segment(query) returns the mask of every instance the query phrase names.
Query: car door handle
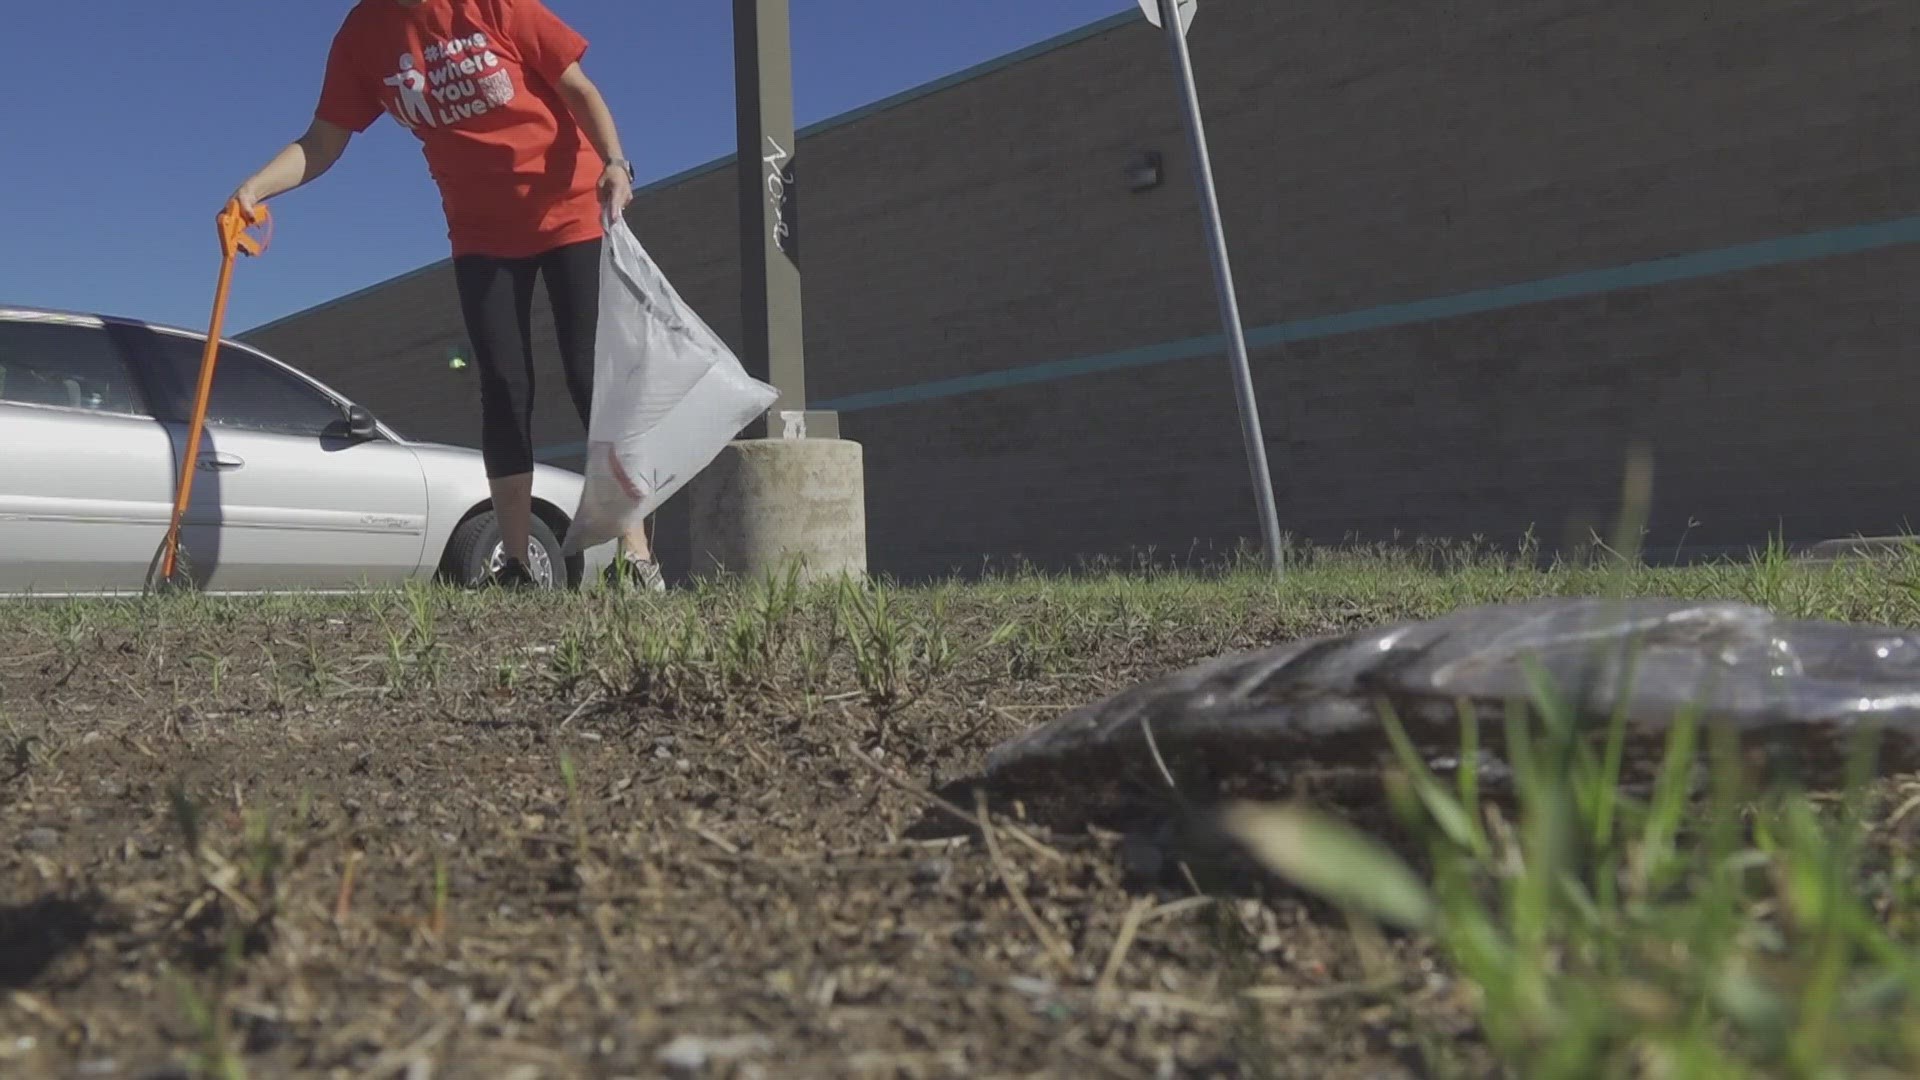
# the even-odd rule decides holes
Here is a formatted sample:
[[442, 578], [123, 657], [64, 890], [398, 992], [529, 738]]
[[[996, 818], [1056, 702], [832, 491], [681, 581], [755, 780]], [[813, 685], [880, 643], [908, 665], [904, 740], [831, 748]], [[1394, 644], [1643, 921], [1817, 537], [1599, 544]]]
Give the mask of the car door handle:
[[238, 469], [244, 466], [244, 460], [232, 454], [216, 453], [214, 454], [202, 454], [198, 460], [198, 466], [201, 470], [210, 471], [229, 471]]

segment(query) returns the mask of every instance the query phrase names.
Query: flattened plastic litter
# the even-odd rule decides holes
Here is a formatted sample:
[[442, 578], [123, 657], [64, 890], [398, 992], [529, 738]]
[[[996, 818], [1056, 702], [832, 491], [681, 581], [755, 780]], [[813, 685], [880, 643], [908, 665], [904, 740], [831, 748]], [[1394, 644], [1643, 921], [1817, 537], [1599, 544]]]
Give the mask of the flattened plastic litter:
[[1843, 777], [1850, 733], [1869, 727], [1879, 733], [1878, 764], [1882, 773], [1920, 769], [1920, 633], [1842, 623], [1783, 620], [1758, 607], [1735, 603], [1656, 600], [1555, 599], [1469, 609], [1432, 621], [1401, 624], [1215, 659], [1082, 708], [994, 748], [986, 763], [986, 780], [1066, 799], [1077, 784], [1082, 799], [1109, 782], [1139, 789], [1177, 785], [1183, 800], [1230, 794], [1287, 794], [1294, 780], [1313, 773], [1370, 777], [1357, 789], [1379, 795], [1378, 768], [1391, 755], [1380, 710], [1388, 700], [1428, 760], [1446, 767], [1460, 747], [1458, 702], [1472, 700], [1481, 718], [1482, 743], [1496, 754], [1506, 703], [1531, 699], [1530, 662], [1571, 706], [1576, 722], [1597, 737], [1605, 731], [1617, 706], [1624, 709], [1628, 739], [1627, 781], [1644, 780], [1658, 763], [1668, 728], [1684, 708], [1704, 723], [1736, 727], [1744, 750], [1766, 770], [1815, 788]]

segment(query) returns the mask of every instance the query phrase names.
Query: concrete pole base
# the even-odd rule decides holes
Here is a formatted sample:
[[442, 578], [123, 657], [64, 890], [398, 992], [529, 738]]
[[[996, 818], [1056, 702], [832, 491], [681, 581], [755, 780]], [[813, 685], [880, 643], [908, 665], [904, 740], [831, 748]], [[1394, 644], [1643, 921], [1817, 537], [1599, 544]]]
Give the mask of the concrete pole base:
[[796, 562], [801, 582], [867, 575], [867, 559], [863, 448], [847, 439], [750, 439], [731, 442], [685, 489], [689, 505], [692, 570], [697, 576], [714, 573], [759, 577], [768, 573], [783, 577]]

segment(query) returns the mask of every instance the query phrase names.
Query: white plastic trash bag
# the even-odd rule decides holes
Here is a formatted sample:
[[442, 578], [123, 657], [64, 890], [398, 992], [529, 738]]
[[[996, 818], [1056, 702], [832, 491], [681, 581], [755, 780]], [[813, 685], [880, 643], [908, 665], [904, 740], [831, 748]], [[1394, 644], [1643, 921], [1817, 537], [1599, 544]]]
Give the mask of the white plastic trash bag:
[[602, 257], [593, 388], [583, 491], [563, 546], [569, 556], [614, 539], [638, 523], [710, 463], [726, 445], [778, 398], [775, 388], [749, 376], [731, 350], [682, 299], [622, 219], [608, 226]]

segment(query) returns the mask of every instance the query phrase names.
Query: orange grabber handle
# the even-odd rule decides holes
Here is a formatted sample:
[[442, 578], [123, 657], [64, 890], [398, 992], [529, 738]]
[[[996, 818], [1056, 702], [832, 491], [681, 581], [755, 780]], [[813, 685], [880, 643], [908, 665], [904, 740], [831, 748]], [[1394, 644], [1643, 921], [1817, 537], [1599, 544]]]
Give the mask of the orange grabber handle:
[[[237, 200], [231, 200], [218, 216], [219, 234], [223, 253], [233, 251], [256, 257], [264, 252], [271, 234], [271, 216], [265, 204], [257, 204], [251, 213], [243, 209]], [[266, 226], [267, 237], [257, 238], [246, 232], [252, 226]]]
[[254, 237], [247, 232], [251, 226], [266, 225], [271, 234], [271, 216], [265, 204], [258, 204], [250, 214], [235, 200], [230, 200], [216, 218], [222, 258], [210, 327], [203, 353], [188, 433], [182, 456], [181, 474], [163, 553], [161, 581], [171, 581], [175, 571], [180, 531], [190, 498], [208, 406], [234, 261], [239, 253], [255, 256], [264, 253], [268, 239]]

